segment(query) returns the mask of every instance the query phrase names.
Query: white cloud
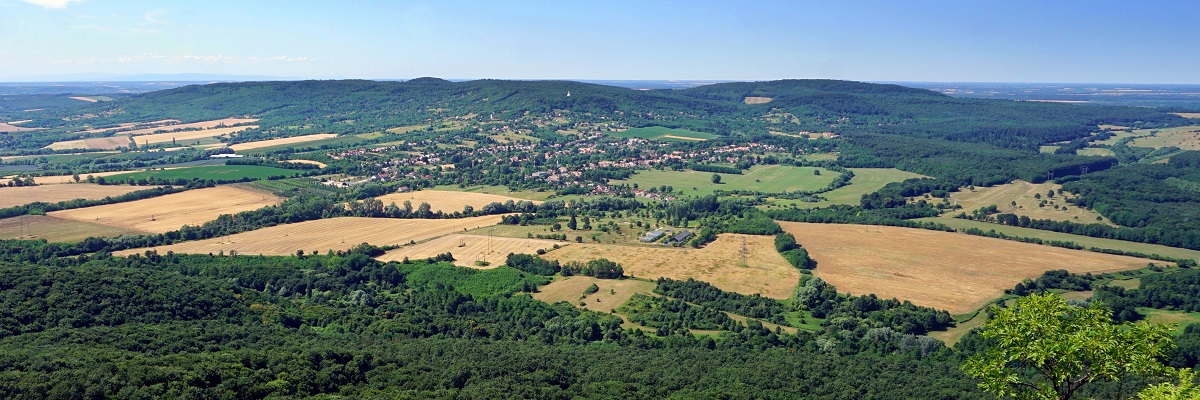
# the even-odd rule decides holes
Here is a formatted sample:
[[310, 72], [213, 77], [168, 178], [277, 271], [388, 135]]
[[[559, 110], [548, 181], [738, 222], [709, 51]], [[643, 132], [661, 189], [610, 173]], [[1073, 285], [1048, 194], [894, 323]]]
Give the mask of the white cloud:
[[65, 9], [69, 4], [74, 3], [81, 2], [84, 0], [20, 0], [27, 3], [37, 5], [45, 8], [52, 9]]

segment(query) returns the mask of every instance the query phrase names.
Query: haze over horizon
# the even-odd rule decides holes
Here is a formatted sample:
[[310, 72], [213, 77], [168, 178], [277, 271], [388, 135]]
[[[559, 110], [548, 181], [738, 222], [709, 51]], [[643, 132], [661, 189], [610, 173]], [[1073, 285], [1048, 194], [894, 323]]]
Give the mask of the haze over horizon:
[[12, 39], [0, 44], [0, 81], [94, 80], [98, 77], [186, 74], [299, 79], [402, 79], [426, 76], [460, 79], [677, 80], [761, 80], [813, 78], [898, 82], [1000, 82], [1200, 84], [1200, 53], [1186, 50], [1200, 40], [1200, 27], [1193, 23], [1200, 3], [1164, 1], [1150, 5], [1108, 1], [1077, 3], [1009, 2], [992, 4], [927, 1], [912, 3], [871, 2], [839, 4], [816, 2], [761, 2], [737, 5], [719, 2], [481, 3], [466, 1], [337, 4], [317, 2], [187, 2], [123, 3], [101, 0], [0, 0], [0, 10], [12, 21], [0, 25], [0, 35]]

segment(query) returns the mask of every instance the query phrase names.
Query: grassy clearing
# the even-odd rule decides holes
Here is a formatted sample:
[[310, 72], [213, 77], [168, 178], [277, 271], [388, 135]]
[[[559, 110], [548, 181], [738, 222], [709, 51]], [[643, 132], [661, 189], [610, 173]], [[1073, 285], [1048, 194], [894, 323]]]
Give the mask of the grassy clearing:
[[953, 314], [968, 313], [1003, 295], [1003, 291], [1012, 287], [1023, 279], [1039, 277], [1046, 270], [1063, 269], [1077, 273], [1112, 272], [1142, 268], [1151, 260], [1066, 249], [955, 233], [896, 227], [780, 222], [786, 231], [792, 233], [818, 263], [815, 274], [836, 286], [840, 292], [862, 295], [873, 293], [881, 297], [909, 300], [916, 304], [946, 310]]
[[265, 179], [275, 176], [294, 176], [299, 171], [279, 168], [251, 165], [216, 165], [212, 166], [203, 166], [147, 171], [115, 175], [105, 178], [111, 181], [125, 181], [155, 178], [172, 180], [177, 179], [209, 179], [218, 180]]
[[[539, 292], [532, 294], [534, 298], [549, 303], [566, 302], [577, 307], [582, 302], [584, 308], [597, 312], [608, 313], [627, 302], [635, 294], [652, 294], [656, 284], [648, 280], [632, 279], [610, 280], [583, 276], [558, 277], [549, 284], [539, 288]], [[584, 296], [585, 289], [593, 284], [597, 285], [599, 292]]]
[[962, 339], [970, 331], [983, 325], [988, 318], [986, 312], [980, 312], [975, 314], [970, 318], [964, 321], [958, 321], [956, 326], [943, 331], [937, 331], [929, 332], [928, 335], [945, 343], [948, 347], [952, 347]]
[[1142, 136], [1129, 143], [1129, 146], [1158, 148], [1174, 146], [1184, 150], [1200, 150], [1200, 126], [1184, 126], [1179, 127], [1150, 130], [1140, 130], [1133, 132], [1137, 136]]
[[623, 245], [587, 243], [570, 245], [547, 253], [543, 258], [563, 261], [586, 261], [601, 258], [606, 258], [621, 264], [627, 275], [652, 279], [664, 277], [680, 280], [691, 278], [708, 282], [723, 290], [750, 295], [757, 293], [767, 297], [782, 299], [789, 298], [799, 279], [799, 270], [789, 264], [774, 249], [772, 236], [721, 234], [717, 240], [700, 249], [678, 248], [655, 245]]
[[117, 196], [135, 191], [150, 189], [151, 187], [104, 185], [88, 184], [43, 185], [22, 187], [8, 187], [0, 188], [0, 208], [7, 208], [37, 202], [55, 203], [63, 201], [78, 199], [87, 199], [92, 200], [112, 196]]
[[1175, 324], [1175, 333], [1178, 334], [1183, 332], [1187, 325], [1196, 323], [1200, 323], [1200, 313], [1180, 311], [1155, 309], [1143, 307], [1138, 307], [1137, 310], [1144, 315], [1146, 315], [1146, 320], [1152, 323], [1159, 324]]
[[[1069, 204], [1067, 200], [1078, 196], [1064, 192], [1061, 196], [1057, 193], [1063, 186], [1050, 182], [1035, 184], [1018, 180], [1011, 183], [990, 187], [977, 187], [973, 189], [965, 189], [951, 193], [951, 197], [957, 200], [962, 209], [950, 211], [945, 215], [953, 215], [963, 212], [969, 213], [980, 208], [995, 205], [1000, 213], [1010, 213], [1020, 216], [1027, 216], [1032, 219], [1045, 219], [1061, 221], [1069, 221], [1086, 224], [1099, 223], [1112, 224], [1097, 212]], [[1056, 193], [1052, 198], [1047, 194], [1052, 190]], [[1044, 206], [1040, 206], [1043, 201], [1047, 202]]]
[[[507, 201], [521, 201], [525, 199], [493, 194], [469, 192], [433, 190], [423, 190], [411, 192], [387, 194], [376, 198], [386, 206], [393, 203], [402, 208], [405, 201], [409, 201], [415, 210], [422, 203], [429, 203], [432, 211], [439, 211], [450, 213], [457, 211], [462, 212], [467, 204], [477, 210], [493, 202], [505, 203]], [[539, 205], [542, 201], [532, 201]]]
[[191, 190], [142, 200], [51, 212], [50, 216], [77, 221], [97, 223], [127, 229], [145, 232], [162, 233], [178, 229], [184, 225], [198, 225], [215, 219], [222, 214], [234, 214], [238, 212], [257, 209], [269, 205], [279, 204], [282, 200], [276, 197], [258, 192], [227, 186], [220, 186], [210, 188]]
[[817, 202], [804, 202], [796, 200], [771, 199], [773, 203], [783, 206], [789, 206], [793, 204], [801, 208], [807, 208], [824, 207], [837, 204], [856, 205], [860, 204], [862, 195], [877, 191], [887, 184], [915, 178], [922, 178], [922, 175], [891, 168], [851, 168], [855, 175], [851, 180], [851, 184], [820, 195], [828, 200]]
[[[377, 245], [396, 245], [424, 240], [483, 226], [494, 225], [500, 221], [501, 215], [457, 219], [438, 219], [434, 220], [345, 217], [315, 220], [275, 226], [216, 238], [180, 243], [152, 248], [163, 254], [170, 250], [179, 253], [203, 254], [235, 251], [240, 254], [255, 255], [294, 255], [297, 250], [324, 252], [331, 250], [347, 250], [362, 243]], [[120, 252], [120, 254], [141, 253], [149, 249], [137, 249]]]
[[[688, 196], [701, 196], [711, 194], [717, 190], [745, 190], [765, 192], [781, 192], [803, 190], [818, 190], [828, 185], [838, 174], [821, 168], [772, 165], [757, 165], [740, 175], [720, 174], [722, 184], [712, 184], [711, 179], [714, 174], [710, 172], [649, 170], [639, 172], [627, 180], [612, 181], [613, 184], [637, 185], [643, 189], [665, 185], [673, 186], [676, 191]], [[813, 174], [819, 169], [820, 175]]]
[[[509, 253], [523, 254], [535, 254], [540, 249], [548, 250], [562, 243], [551, 240], [493, 237], [474, 235], [451, 234], [423, 242], [411, 245], [407, 245], [378, 257], [382, 261], [400, 261], [406, 258], [411, 259], [420, 259], [433, 257], [445, 253], [450, 253], [454, 255], [456, 265], [473, 268], [493, 268], [504, 264]], [[482, 266], [480, 262], [487, 263]]]
[[1076, 155], [1087, 156], [1115, 157], [1115, 153], [1111, 149], [1103, 148], [1083, 148], [1076, 151]]
[[718, 136], [712, 134], [681, 129], [675, 129], [657, 126], [652, 127], [634, 128], [621, 131], [608, 132], [609, 135], [625, 138], [638, 138], [650, 140], [679, 141], [701, 141], [711, 139]]
[[50, 242], [78, 242], [90, 237], [117, 237], [123, 235], [131, 235], [142, 234], [143, 232], [117, 227], [94, 223], [36, 215], [22, 216], [0, 220], [0, 239], [18, 239], [31, 240], [44, 239]]
[[1200, 259], [1200, 251], [1160, 245], [1090, 237], [1035, 229], [1010, 226], [969, 220], [944, 217], [919, 218], [917, 221], [937, 222], [958, 229], [977, 228], [986, 231], [992, 230], [1012, 236], [1031, 237], [1045, 240], [1068, 241], [1087, 247], [1092, 247], [1148, 254], [1157, 254], [1169, 257], [1187, 259]]

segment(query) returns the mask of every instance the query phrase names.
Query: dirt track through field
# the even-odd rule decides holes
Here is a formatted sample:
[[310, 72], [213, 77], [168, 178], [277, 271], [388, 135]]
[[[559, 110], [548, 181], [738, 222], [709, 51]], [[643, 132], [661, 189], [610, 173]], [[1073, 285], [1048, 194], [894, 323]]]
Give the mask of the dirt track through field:
[[873, 293], [882, 298], [895, 298], [911, 301], [915, 304], [947, 310], [955, 315], [970, 312], [983, 306], [1026, 278], [1034, 278], [1049, 270], [1062, 269], [1077, 273], [1096, 273], [1129, 270], [1145, 267], [1151, 260], [1076, 250], [961, 234], [910, 228], [856, 225], [798, 223], [780, 221], [781, 226], [795, 236], [817, 262], [815, 274], [836, 286], [839, 292], [860, 295]]
[[197, 226], [212, 220], [223, 214], [234, 214], [281, 203], [282, 199], [271, 195], [230, 186], [219, 186], [210, 188], [198, 189], [136, 201], [52, 212], [47, 214], [58, 218], [97, 223], [146, 232], [159, 233], [177, 230], [184, 225]]
[[[235, 251], [240, 254], [257, 255], [294, 255], [297, 250], [325, 252], [329, 250], [348, 250], [364, 242], [376, 245], [395, 245], [418, 241], [498, 223], [501, 215], [457, 219], [439, 219], [435, 220], [345, 217], [307, 221], [270, 227], [217, 238], [173, 244], [154, 248], [160, 253], [168, 252], [203, 254]], [[136, 249], [117, 253], [121, 255], [144, 252], [149, 249]]]

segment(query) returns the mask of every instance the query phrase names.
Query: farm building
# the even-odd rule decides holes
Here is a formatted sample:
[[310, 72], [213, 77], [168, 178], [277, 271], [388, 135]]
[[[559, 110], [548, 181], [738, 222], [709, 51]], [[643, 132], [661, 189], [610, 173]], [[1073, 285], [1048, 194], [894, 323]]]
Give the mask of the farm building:
[[692, 234], [688, 230], [684, 230], [672, 237], [667, 243], [680, 243], [688, 239]]
[[648, 243], [653, 242], [661, 238], [665, 233], [663, 230], [659, 229], [648, 233], [640, 240], [643, 242]]

